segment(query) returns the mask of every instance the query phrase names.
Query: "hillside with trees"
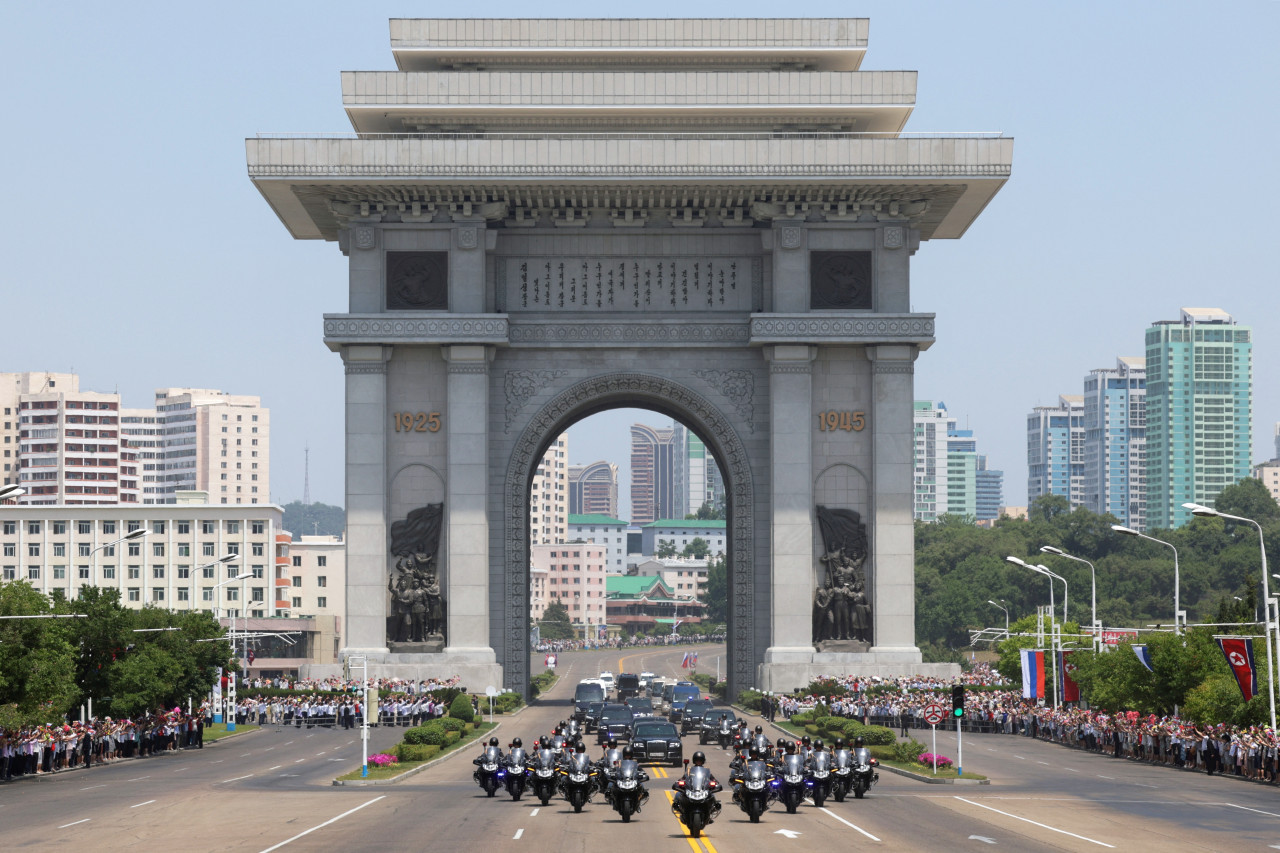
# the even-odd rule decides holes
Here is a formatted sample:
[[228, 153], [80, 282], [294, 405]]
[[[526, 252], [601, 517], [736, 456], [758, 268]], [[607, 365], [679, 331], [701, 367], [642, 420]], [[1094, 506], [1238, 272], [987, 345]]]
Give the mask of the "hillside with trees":
[[345, 511], [343, 507], [317, 503], [305, 504], [300, 501], [294, 501], [284, 505], [283, 528], [291, 533], [295, 542], [302, 535], [319, 535], [342, 536], [345, 528]]

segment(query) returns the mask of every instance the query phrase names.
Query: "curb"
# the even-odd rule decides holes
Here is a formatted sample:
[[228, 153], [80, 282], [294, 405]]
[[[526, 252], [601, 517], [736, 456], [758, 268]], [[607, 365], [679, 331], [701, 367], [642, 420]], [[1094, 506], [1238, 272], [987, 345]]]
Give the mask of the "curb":
[[[462, 744], [447, 754], [431, 760], [395, 776], [386, 779], [372, 780], [362, 779], [342, 781], [336, 779], [332, 781], [333, 786], [341, 786], [358, 787], [394, 784], [417, 774], [429, 768], [447, 761], [457, 756], [466, 744]], [[498, 722], [487, 732], [483, 736], [490, 736], [501, 728], [502, 722]], [[482, 735], [478, 735], [474, 740], [478, 740]], [[503, 716], [516, 716], [512, 714]]]
[[883, 770], [927, 784], [951, 784], [974, 785], [990, 785], [992, 780], [988, 779], [979, 780], [961, 778], [953, 779], [938, 779], [928, 775], [920, 774], [900, 768], [881, 763], [878, 767]]
[[251, 735], [263, 731], [265, 727], [260, 726], [255, 729], [230, 733], [220, 738], [209, 742], [206, 746], [211, 748], [216, 746], [221, 743], [243, 736]]

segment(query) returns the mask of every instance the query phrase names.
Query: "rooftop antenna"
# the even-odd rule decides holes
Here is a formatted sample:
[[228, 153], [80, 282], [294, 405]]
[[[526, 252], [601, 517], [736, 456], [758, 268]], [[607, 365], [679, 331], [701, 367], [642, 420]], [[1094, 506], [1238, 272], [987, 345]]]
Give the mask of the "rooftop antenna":
[[311, 503], [309, 484], [309, 442], [304, 448], [304, 485], [303, 504], [309, 506]]

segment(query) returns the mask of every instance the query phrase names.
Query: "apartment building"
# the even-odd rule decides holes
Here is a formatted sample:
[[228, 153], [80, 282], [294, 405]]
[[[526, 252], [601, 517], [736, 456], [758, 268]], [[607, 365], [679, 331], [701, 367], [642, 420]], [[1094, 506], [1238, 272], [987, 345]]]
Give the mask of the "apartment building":
[[569, 505], [567, 433], [561, 433], [548, 447], [533, 477], [530, 496], [530, 541], [534, 544], [563, 543], [567, 537]]

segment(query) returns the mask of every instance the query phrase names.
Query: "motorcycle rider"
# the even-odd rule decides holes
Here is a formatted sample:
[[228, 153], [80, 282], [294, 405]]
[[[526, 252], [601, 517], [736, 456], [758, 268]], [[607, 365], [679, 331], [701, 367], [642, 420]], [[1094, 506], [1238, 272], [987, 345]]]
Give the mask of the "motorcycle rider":
[[498, 764], [504, 763], [504, 757], [499, 745], [499, 741], [497, 737], [491, 737], [479, 757], [473, 760], [473, 764], [478, 768], [473, 774], [473, 780], [479, 783], [480, 779], [480, 771], [479, 767], [488, 760]]
[[[683, 805], [683, 789], [688, 779], [689, 771], [687, 765], [684, 775], [672, 785], [672, 789], [676, 792], [673, 799], [673, 810], [679, 812]], [[694, 767], [705, 767], [706, 757], [702, 751], [698, 750], [693, 753], [691, 761]], [[713, 794], [719, 792], [721, 786], [708, 768], [709, 780], [709, 789]]]
[[804, 735], [801, 741], [802, 752], [800, 753], [807, 763], [813, 749], [811, 739], [808, 735]]
[[614, 737], [610, 737], [605, 746], [602, 758], [597, 763], [600, 775], [600, 790], [608, 795], [613, 776], [613, 772], [617, 764], [622, 758], [622, 752], [618, 747], [618, 740]]
[[[637, 779], [640, 785], [637, 791], [638, 805], [643, 805], [648, 800], [648, 793], [643, 783], [650, 779], [642, 767], [636, 767]], [[621, 749], [619, 761], [634, 761], [634, 752], [629, 744]], [[613, 800], [615, 776], [611, 775], [608, 788], [606, 792], [607, 799]]]

